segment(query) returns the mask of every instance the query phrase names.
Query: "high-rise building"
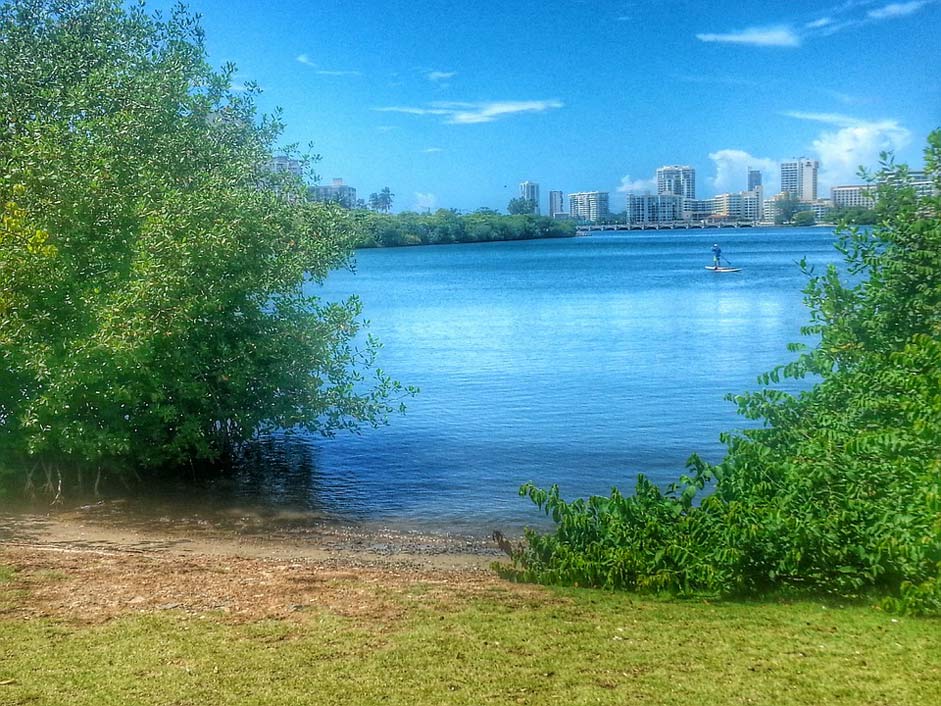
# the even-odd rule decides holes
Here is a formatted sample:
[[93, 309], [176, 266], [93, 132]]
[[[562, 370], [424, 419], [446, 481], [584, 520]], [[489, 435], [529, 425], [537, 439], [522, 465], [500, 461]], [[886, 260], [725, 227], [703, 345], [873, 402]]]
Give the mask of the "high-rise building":
[[788, 193], [802, 202], [814, 202], [817, 198], [817, 178], [819, 167], [818, 161], [802, 158], [781, 162], [781, 191]]
[[747, 191], [753, 191], [757, 187], [762, 185], [762, 175], [760, 170], [748, 168], [747, 177]]
[[549, 191], [549, 203], [548, 216], [555, 217], [560, 214], [564, 214], [563, 207], [563, 203], [564, 195], [562, 191], [557, 190]]
[[573, 193], [569, 194], [569, 212], [573, 218], [583, 221], [596, 221], [609, 215], [609, 192], [594, 191]]
[[539, 191], [539, 184], [534, 182], [524, 181], [519, 184], [519, 198], [532, 201], [534, 205], [533, 214], [539, 214], [539, 202], [540, 198]]
[[695, 169], [689, 166], [671, 165], [656, 169], [657, 189], [657, 194], [670, 194], [682, 196], [691, 199], [696, 199], [695, 180]]
[[310, 187], [309, 193], [311, 201], [324, 202], [337, 202], [349, 208], [355, 207], [357, 202], [357, 193], [355, 188], [344, 184], [343, 179], [335, 178], [330, 185]]

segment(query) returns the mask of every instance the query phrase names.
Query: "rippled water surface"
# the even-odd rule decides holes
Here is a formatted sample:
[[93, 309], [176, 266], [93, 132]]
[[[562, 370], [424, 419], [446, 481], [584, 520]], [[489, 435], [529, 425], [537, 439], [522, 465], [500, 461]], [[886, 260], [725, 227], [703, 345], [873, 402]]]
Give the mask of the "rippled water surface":
[[[427, 531], [483, 535], [497, 528], [510, 533], [541, 520], [533, 505], [516, 494], [522, 482], [558, 483], [566, 497], [608, 493], [613, 484], [630, 491], [639, 472], [665, 486], [683, 472], [688, 454], [696, 452], [711, 462], [722, 459], [719, 433], [743, 425], [725, 394], [755, 389], [757, 375], [793, 358], [786, 348], [809, 318], [800, 294], [807, 281], [796, 263], [803, 258], [819, 267], [838, 260], [831, 230], [817, 228], [645, 232], [605, 234], [573, 239], [360, 251], [355, 272], [335, 272], [316, 293], [331, 301], [356, 292], [363, 301], [371, 332], [383, 342], [379, 365], [399, 381], [422, 390], [387, 427], [329, 439], [299, 436], [259, 443], [236, 477], [213, 483], [203, 494], [189, 487], [153, 500], [157, 513], [170, 506], [178, 513], [245, 513], [284, 518], [301, 525], [328, 519]], [[715, 240], [740, 273], [716, 274], [705, 270]]]
[[[755, 388], [757, 375], [792, 358], [785, 344], [800, 339], [799, 328], [809, 320], [800, 295], [806, 281], [795, 262], [804, 257], [819, 267], [838, 260], [831, 230], [816, 228], [602, 234], [574, 239], [360, 251], [355, 272], [335, 272], [319, 293], [330, 300], [356, 292], [363, 301], [371, 332], [383, 342], [380, 366], [398, 380], [421, 388], [405, 416], [394, 417], [388, 427], [333, 439], [296, 439], [289, 447], [271, 446], [258, 460], [291, 470], [284, 479], [246, 482], [241, 491], [262, 493], [271, 503], [306, 507], [345, 519], [396, 522], [430, 528], [486, 531], [494, 527], [515, 528], [537, 518], [532, 505], [516, 496], [521, 482], [559, 483], [566, 497], [608, 492], [613, 484], [630, 490], [639, 471], [666, 485], [678, 475], [691, 451], [715, 462], [723, 456], [718, 434], [743, 424], [724, 395]], [[717, 274], [704, 270], [716, 240], [740, 273]]]

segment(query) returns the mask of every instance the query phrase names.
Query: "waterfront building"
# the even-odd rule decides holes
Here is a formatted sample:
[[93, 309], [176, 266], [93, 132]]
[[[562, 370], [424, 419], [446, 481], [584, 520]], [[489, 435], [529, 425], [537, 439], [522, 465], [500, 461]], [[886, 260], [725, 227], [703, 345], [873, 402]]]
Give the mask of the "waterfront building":
[[723, 220], [756, 222], [761, 220], [763, 209], [763, 193], [762, 188], [759, 184], [754, 189], [735, 193], [725, 193], [717, 195], [713, 198], [711, 216], [717, 219]]
[[571, 193], [569, 197], [569, 214], [578, 221], [596, 221], [609, 215], [609, 192], [594, 191]]
[[626, 198], [626, 211], [628, 223], [633, 224], [649, 224], [670, 223], [683, 220], [684, 214], [684, 197], [672, 194], [642, 195], [628, 194]]
[[695, 169], [689, 166], [672, 165], [659, 167], [656, 171], [657, 194], [670, 194], [682, 196], [688, 199], [696, 199], [695, 180]]
[[701, 221], [711, 216], [714, 206], [714, 199], [692, 199], [684, 198], [683, 203], [683, 220], [692, 221]]
[[830, 213], [833, 208], [833, 202], [829, 199], [818, 199], [810, 204], [810, 209], [814, 215], [815, 221], [822, 222], [829, 220]]
[[808, 203], [817, 200], [817, 185], [819, 166], [819, 161], [802, 157], [794, 160], [785, 161], [781, 163], [781, 191], [789, 193], [800, 201]]
[[831, 199], [833, 208], [839, 209], [844, 208], [860, 208], [871, 209], [875, 204], [875, 187], [871, 185], [843, 185], [831, 187]]
[[549, 204], [548, 215], [553, 218], [556, 218], [560, 216], [567, 215], [563, 209], [563, 203], [564, 195], [562, 191], [558, 190], [549, 191]]
[[336, 202], [348, 208], [352, 208], [356, 206], [357, 202], [357, 193], [354, 187], [344, 184], [343, 178], [335, 178], [330, 185], [317, 186], [313, 187], [309, 190], [310, 200], [320, 202]]
[[742, 212], [742, 192], [737, 193], [725, 193], [716, 195], [713, 200], [713, 210], [711, 215], [718, 217], [724, 220], [739, 220]]
[[782, 210], [781, 208], [782, 202], [790, 201], [793, 198], [789, 192], [783, 191], [766, 200], [765, 199], [763, 209], [763, 221], [771, 223], [775, 223], [779, 222], [782, 216]]
[[764, 197], [763, 188], [759, 182], [754, 188], [742, 193], [742, 206], [741, 219], [746, 221], [757, 222], [762, 221]]
[[534, 205], [533, 213], [539, 215], [539, 206], [540, 196], [538, 183], [528, 181], [524, 181], [519, 184], [519, 198], [532, 201]]
[[754, 169], [749, 167], [747, 171], [747, 191], [754, 191], [756, 187], [762, 186], [762, 175], [760, 170]]

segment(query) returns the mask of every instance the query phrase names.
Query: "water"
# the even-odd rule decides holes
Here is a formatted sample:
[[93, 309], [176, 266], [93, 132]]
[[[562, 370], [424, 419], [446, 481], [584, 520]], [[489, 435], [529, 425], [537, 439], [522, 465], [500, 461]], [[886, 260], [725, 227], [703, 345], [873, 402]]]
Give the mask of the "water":
[[[516, 492], [522, 483], [559, 484], [566, 498], [609, 493], [612, 485], [630, 491], [641, 472], [663, 487], [681, 475], [692, 451], [715, 463], [724, 455], [718, 434], [744, 425], [725, 395], [757, 389], [756, 376], [794, 358], [786, 349], [809, 319], [800, 294], [807, 281], [795, 262], [803, 258], [820, 267], [839, 260], [829, 228], [613, 233], [573, 239], [373, 250], [358, 252], [356, 272], [334, 272], [316, 294], [329, 301], [359, 294], [373, 334], [383, 342], [379, 365], [397, 380], [421, 388], [403, 416], [393, 416], [390, 426], [326, 440], [318, 435], [271, 439], [256, 445], [240, 472], [200, 490], [186, 484], [135, 503], [132, 511], [188, 518], [211, 516], [282, 518], [303, 529], [328, 520], [444, 534], [485, 535], [497, 528], [507, 533], [544, 522], [535, 507]], [[741, 273], [719, 274], [705, 271], [715, 241]]]
[[[306, 508], [346, 520], [386, 522], [426, 529], [484, 533], [496, 528], [512, 530], [539, 520], [533, 505], [517, 496], [518, 486], [528, 480], [544, 486], [557, 482], [566, 497], [608, 493], [613, 484], [630, 491], [641, 472], [663, 486], [679, 476], [691, 451], [713, 462], [723, 458], [718, 434], [744, 425], [725, 395], [757, 388], [757, 375], [793, 358], [786, 348], [809, 318], [800, 293], [806, 282], [796, 263], [802, 256], [819, 267], [838, 260], [830, 229], [810, 228], [600, 234], [574, 239], [361, 251], [355, 272], [334, 272], [318, 293], [328, 300], [356, 292], [363, 301], [371, 332], [384, 343], [379, 365], [399, 381], [422, 388], [405, 415], [392, 417], [391, 426], [333, 439], [301, 438], [263, 454], [263, 462], [281, 468], [282, 476], [260, 488], [250, 484], [242, 489], [264, 494], [272, 503]], [[717, 274], [705, 271], [715, 240], [741, 273]]]

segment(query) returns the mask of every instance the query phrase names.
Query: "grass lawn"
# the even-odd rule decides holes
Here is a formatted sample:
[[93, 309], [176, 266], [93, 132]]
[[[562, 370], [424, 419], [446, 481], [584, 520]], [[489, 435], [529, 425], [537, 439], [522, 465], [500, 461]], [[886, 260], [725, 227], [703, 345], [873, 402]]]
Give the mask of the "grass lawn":
[[[819, 602], [719, 603], [657, 600], [620, 593], [518, 586], [487, 576], [471, 590], [434, 575], [384, 581], [381, 574], [340, 573], [324, 583], [332, 591], [343, 590], [343, 602], [308, 595], [284, 614], [237, 616], [231, 609], [195, 609], [185, 603], [150, 610], [146, 595], [126, 602], [128, 609], [91, 619], [81, 600], [91, 581], [106, 581], [108, 566], [92, 576], [75, 563], [60, 567], [28, 567], [21, 557], [0, 554], [0, 704], [187, 704], [612, 704], [925, 705], [941, 705], [941, 621], [892, 617], [870, 607], [825, 605]], [[218, 565], [203, 565], [181, 572], [245, 583], [253, 572], [280, 571], [278, 566], [243, 563], [227, 573]], [[318, 569], [306, 568], [289, 575], [300, 585], [313, 585]], [[174, 576], [172, 561], [150, 568]], [[56, 596], [55, 610], [41, 609]]]

